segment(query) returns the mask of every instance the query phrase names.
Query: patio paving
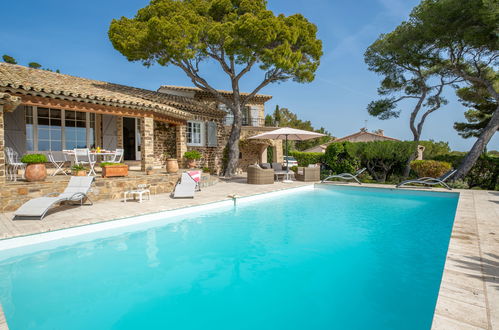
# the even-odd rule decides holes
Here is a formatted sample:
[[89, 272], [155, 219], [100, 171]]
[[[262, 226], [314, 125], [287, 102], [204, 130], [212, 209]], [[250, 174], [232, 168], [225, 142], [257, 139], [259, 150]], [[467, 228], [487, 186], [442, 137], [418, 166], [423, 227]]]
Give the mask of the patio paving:
[[[499, 329], [499, 192], [472, 190], [453, 190], [460, 193], [460, 196], [436, 308], [432, 329]], [[8, 238], [72, 227], [138, 215], [191, 206], [229, 199], [228, 195], [236, 194], [240, 196], [247, 196], [307, 185], [311, 183], [295, 182], [290, 184], [278, 183], [271, 185], [247, 185], [244, 178], [238, 178], [227, 182], [222, 181], [197, 193], [194, 199], [171, 199], [168, 194], [153, 195], [150, 202], [146, 201], [142, 204], [131, 202], [126, 203], [116, 200], [100, 201], [89, 207], [81, 207], [67, 206], [58, 208], [50, 212], [44, 220], [24, 220], [12, 221], [12, 213], [0, 214], [0, 238]], [[393, 186], [386, 185], [366, 184], [362, 186], [394, 189]], [[448, 191], [436, 188], [431, 191]]]

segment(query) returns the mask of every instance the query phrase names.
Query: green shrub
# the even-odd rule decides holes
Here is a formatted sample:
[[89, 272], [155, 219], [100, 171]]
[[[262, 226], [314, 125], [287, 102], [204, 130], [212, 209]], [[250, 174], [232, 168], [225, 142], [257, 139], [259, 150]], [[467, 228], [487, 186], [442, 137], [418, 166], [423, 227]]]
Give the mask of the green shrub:
[[211, 173], [211, 169], [208, 167], [203, 167], [202, 170], [203, 173]]
[[126, 164], [123, 163], [118, 163], [106, 162], [102, 162], [101, 164], [100, 162], [100, 167], [111, 166], [121, 166]]
[[46, 163], [47, 161], [47, 159], [45, 155], [43, 154], [26, 154], [21, 158], [21, 162], [28, 164], [33, 164]]
[[189, 160], [197, 160], [201, 158], [201, 153], [195, 150], [191, 150], [193, 151], [188, 151], [184, 153], [184, 158], [188, 159]]
[[361, 167], [366, 167], [374, 179], [378, 182], [385, 182], [389, 176], [397, 175], [401, 175], [405, 165], [410, 156], [413, 155], [415, 148], [415, 143], [407, 141], [375, 141], [371, 142], [347, 143], [345, 147], [347, 154], [357, 157], [360, 161]]
[[[471, 188], [479, 187], [483, 189], [494, 190], [499, 190], [499, 158], [484, 154], [480, 156], [475, 164], [463, 179], [467, 184]], [[454, 153], [453, 154], [441, 155], [434, 157], [434, 160], [445, 161], [451, 163], [453, 168], [458, 168], [462, 162], [466, 154]]]
[[74, 164], [76, 165], [74, 165], [70, 168], [74, 171], [82, 171], [87, 169], [82, 165]]
[[415, 160], [410, 163], [411, 169], [416, 172], [419, 177], [431, 177], [435, 178], [439, 177], [449, 171], [453, 166], [448, 162], [439, 161], [433, 160]]
[[359, 159], [350, 147], [353, 144], [349, 142], [343, 142], [341, 143], [332, 143], [328, 146], [324, 155], [324, 161], [331, 170], [333, 174], [346, 173], [352, 173], [356, 171], [360, 165]]
[[299, 166], [306, 167], [311, 164], [323, 163], [324, 159], [324, 154], [322, 153], [312, 153], [295, 151], [291, 151], [289, 154], [296, 159], [299, 165]]
[[298, 170], [298, 166], [294, 166], [290, 167], [290, 170], [296, 173]]

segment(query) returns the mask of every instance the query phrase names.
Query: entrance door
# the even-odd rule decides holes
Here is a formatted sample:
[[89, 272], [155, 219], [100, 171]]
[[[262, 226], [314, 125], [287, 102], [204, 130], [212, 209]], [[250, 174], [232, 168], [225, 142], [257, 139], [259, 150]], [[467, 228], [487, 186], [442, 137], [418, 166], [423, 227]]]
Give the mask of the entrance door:
[[141, 160], [140, 145], [141, 144], [140, 137], [140, 119], [136, 118], [131, 118], [123, 117], [123, 133], [124, 155], [124, 160]]

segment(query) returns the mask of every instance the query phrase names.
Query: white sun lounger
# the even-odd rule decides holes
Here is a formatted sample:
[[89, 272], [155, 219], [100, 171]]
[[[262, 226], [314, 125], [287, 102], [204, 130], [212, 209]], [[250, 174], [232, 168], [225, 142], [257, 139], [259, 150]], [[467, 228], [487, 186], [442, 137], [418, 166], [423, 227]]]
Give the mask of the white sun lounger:
[[451, 170], [437, 178], [428, 177], [424, 177], [416, 179], [403, 181], [396, 186], [398, 188], [410, 184], [415, 184], [413, 183], [433, 186], [434, 185], [441, 185], [447, 189], [452, 190], [445, 182], [457, 172], [457, 170]]
[[90, 190], [91, 185], [94, 179], [93, 177], [84, 177], [72, 176], [64, 192], [60, 194], [54, 192], [43, 197], [35, 198], [23, 204], [14, 214], [14, 219], [30, 218], [35, 218], [42, 220], [48, 210], [54, 205], [65, 201], [78, 202], [83, 206], [85, 199], [89, 201], [91, 206], [93, 204], [87, 195]]
[[173, 198], [194, 198], [194, 194], [197, 186], [197, 182], [187, 173], [182, 173], [182, 175], [179, 181], [176, 185], [172, 195]]
[[333, 178], [337, 178], [345, 180], [354, 180], [358, 183], [361, 184], [361, 183], [357, 178], [359, 175], [363, 173], [366, 169], [367, 168], [362, 168], [355, 173], [353, 174], [347, 173], [343, 173], [341, 174], [328, 176], [328, 177], [321, 181], [323, 183], [328, 182], [333, 182], [328, 180]]

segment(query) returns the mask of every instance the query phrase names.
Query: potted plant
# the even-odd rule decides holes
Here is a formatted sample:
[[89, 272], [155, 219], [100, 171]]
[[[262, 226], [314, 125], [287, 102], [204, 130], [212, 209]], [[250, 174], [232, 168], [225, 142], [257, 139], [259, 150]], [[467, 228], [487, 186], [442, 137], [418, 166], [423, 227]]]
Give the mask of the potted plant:
[[176, 158], [172, 158], [168, 153], [165, 153], [166, 163], [166, 169], [168, 173], [177, 173], [179, 169], [179, 167], [178, 162]]
[[148, 166], [146, 169], [146, 175], [150, 175], [154, 174], [154, 170], [152, 166]]
[[72, 166], [71, 169], [74, 176], [86, 176], [87, 174], [86, 168], [85, 167], [81, 165], [76, 164]]
[[35, 181], [44, 181], [47, 175], [47, 172], [45, 164], [48, 160], [44, 154], [28, 154], [21, 157], [21, 162], [26, 163], [27, 165], [25, 171], [25, 176], [26, 180], [30, 182]]
[[114, 163], [104, 162], [99, 165], [102, 169], [102, 176], [103, 178], [112, 177], [117, 177], [128, 176], [128, 165], [121, 163]]
[[188, 151], [184, 153], [184, 157], [187, 161], [187, 164], [190, 169], [191, 167], [191, 169], [196, 167], [196, 160], [199, 160], [201, 157], [201, 153], [195, 150], [191, 150], [193, 151]]

